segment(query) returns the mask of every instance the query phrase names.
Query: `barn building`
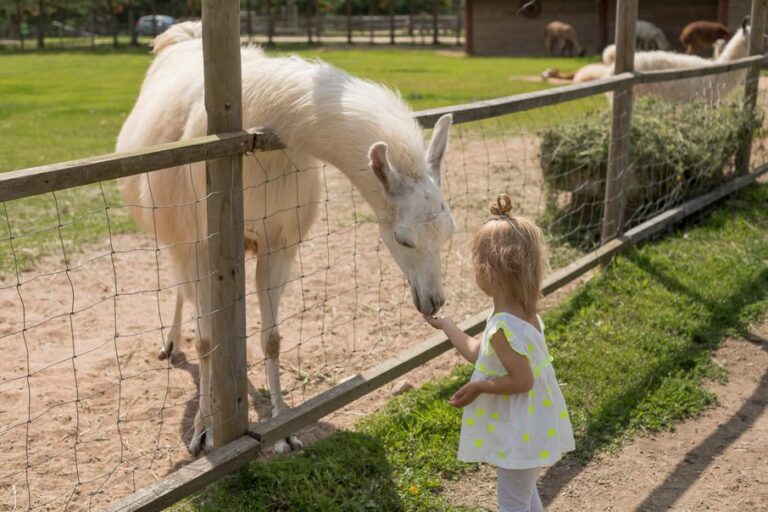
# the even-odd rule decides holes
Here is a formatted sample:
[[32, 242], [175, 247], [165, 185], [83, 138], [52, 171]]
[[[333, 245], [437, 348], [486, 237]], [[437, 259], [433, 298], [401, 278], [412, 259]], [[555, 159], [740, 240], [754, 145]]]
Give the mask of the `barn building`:
[[[466, 0], [466, 53], [480, 56], [534, 56], [547, 54], [544, 39], [544, 29], [549, 22], [557, 20], [573, 25], [579, 35], [581, 44], [591, 53], [598, 53], [613, 40], [616, 0], [537, 0], [522, 12], [517, 12], [529, 0]], [[751, 0], [640, 0], [639, 5], [639, 19], [651, 21], [664, 31], [673, 48], [679, 51], [683, 49], [679, 39], [680, 32], [687, 23], [697, 20], [718, 21], [735, 30], [751, 9]]]

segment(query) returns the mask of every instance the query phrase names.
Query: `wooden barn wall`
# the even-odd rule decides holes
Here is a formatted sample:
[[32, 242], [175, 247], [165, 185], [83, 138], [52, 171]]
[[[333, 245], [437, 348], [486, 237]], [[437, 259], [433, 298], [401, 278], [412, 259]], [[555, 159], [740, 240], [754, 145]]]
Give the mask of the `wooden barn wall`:
[[[579, 34], [582, 45], [591, 53], [599, 53], [602, 49], [598, 47], [598, 2], [594, 0], [542, 0], [542, 13], [537, 19], [529, 19], [515, 14], [521, 2], [506, 0], [472, 0], [471, 5], [474, 26], [472, 46], [474, 55], [546, 55], [544, 40], [544, 28], [551, 21], [558, 20], [572, 24]], [[639, 17], [657, 24], [665, 33], [674, 49], [683, 50], [678, 36], [683, 27], [692, 20], [717, 20], [718, 10], [718, 0], [639, 0]], [[728, 0], [729, 26], [738, 26], [744, 12], [749, 11], [750, 0]], [[613, 41], [616, 0], [609, 0], [608, 26], [609, 42]]]

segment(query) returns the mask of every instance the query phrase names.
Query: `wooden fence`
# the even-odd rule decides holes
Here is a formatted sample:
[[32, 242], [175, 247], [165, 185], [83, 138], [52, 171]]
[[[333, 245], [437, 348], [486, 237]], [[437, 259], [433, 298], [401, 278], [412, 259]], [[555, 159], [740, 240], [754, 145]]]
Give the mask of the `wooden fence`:
[[[243, 223], [243, 194], [232, 193], [242, 181], [241, 157], [244, 153], [275, 150], [284, 147], [274, 134], [262, 129], [235, 130], [241, 123], [238, 1], [229, 0], [205, 0], [204, 9], [205, 94], [211, 135], [190, 140], [0, 174], [0, 202], [204, 160], [207, 164], [208, 197], [216, 197], [217, 204], [208, 207], [209, 233], [209, 260], [219, 286], [213, 293], [214, 336], [219, 345], [213, 355], [214, 451], [110, 506], [112, 511], [159, 510], [200, 489], [258, 456], [261, 447], [282, 439], [447, 351], [452, 346], [445, 336], [436, 335], [373, 368], [356, 375], [279, 416], [248, 427], [245, 391], [245, 347], [243, 285], [243, 234], [221, 237], [219, 226]], [[622, 207], [629, 147], [628, 138], [632, 112], [631, 89], [638, 84], [705, 76], [748, 68], [744, 109], [756, 109], [758, 69], [768, 61], [762, 53], [762, 34], [766, 0], [752, 1], [752, 35], [749, 47], [750, 57], [733, 62], [694, 69], [633, 73], [632, 61], [637, 0], [619, 0], [617, 15], [617, 66], [621, 72], [610, 78], [511, 97], [422, 111], [414, 114], [423, 127], [430, 128], [442, 114], [452, 113], [457, 124], [534, 109], [608, 92], [626, 99], [613, 102], [610, 167], [606, 187], [602, 246], [545, 279], [543, 294], [551, 293], [630, 246], [641, 241], [673, 223], [750, 184], [768, 172], [768, 164], [733, 179], [713, 191], [677, 206], [627, 231], [623, 230]], [[482, 311], [460, 324], [470, 336], [481, 332], [490, 311]], [[748, 170], [751, 138], [744, 141], [744, 150], [739, 165]]]

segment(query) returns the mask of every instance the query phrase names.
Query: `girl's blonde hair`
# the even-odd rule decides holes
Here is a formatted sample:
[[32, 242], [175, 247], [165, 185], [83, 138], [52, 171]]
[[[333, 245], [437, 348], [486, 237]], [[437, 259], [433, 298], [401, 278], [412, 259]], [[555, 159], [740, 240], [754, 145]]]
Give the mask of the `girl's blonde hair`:
[[541, 231], [529, 218], [510, 215], [512, 205], [510, 197], [506, 194], [501, 194], [489, 209], [493, 217], [483, 224], [475, 231], [472, 241], [472, 256], [475, 269], [493, 286], [502, 287], [509, 297], [520, 302], [527, 314], [532, 316], [536, 314], [543, 276], [547, 266], [546, 257], [546, 249]]

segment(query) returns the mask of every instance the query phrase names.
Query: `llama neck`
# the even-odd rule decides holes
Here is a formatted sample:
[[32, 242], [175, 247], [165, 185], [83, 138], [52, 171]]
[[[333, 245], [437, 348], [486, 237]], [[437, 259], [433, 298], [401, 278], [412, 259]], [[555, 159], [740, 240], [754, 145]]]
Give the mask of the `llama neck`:
[[747, 49], [747, 44], [746, 37], [743, 30], [739, 29], [735, 35], [728, 41], [717, 61], [717, 62], [722, 63], [729, 62], [746, 57], [748, 52]]
[[382, 186], [369, 167], [369, 150], [376, 142], [386, 142], [389, 148], [388, 155], [393, 167], [406, 176], [417, 177], [426, 171], [423, 137], [421, 130], [405, 103], [388, 89], [370, 82], [351, 77], [338, 69], [322, 64], [309, 64], [315, 67], [311, 87], [302, 95], [301, 106], [278, 133], [288, 147], [298, 148], [337, 168], [346, 175], [380, 217], [389, 211], [382, 190]]

